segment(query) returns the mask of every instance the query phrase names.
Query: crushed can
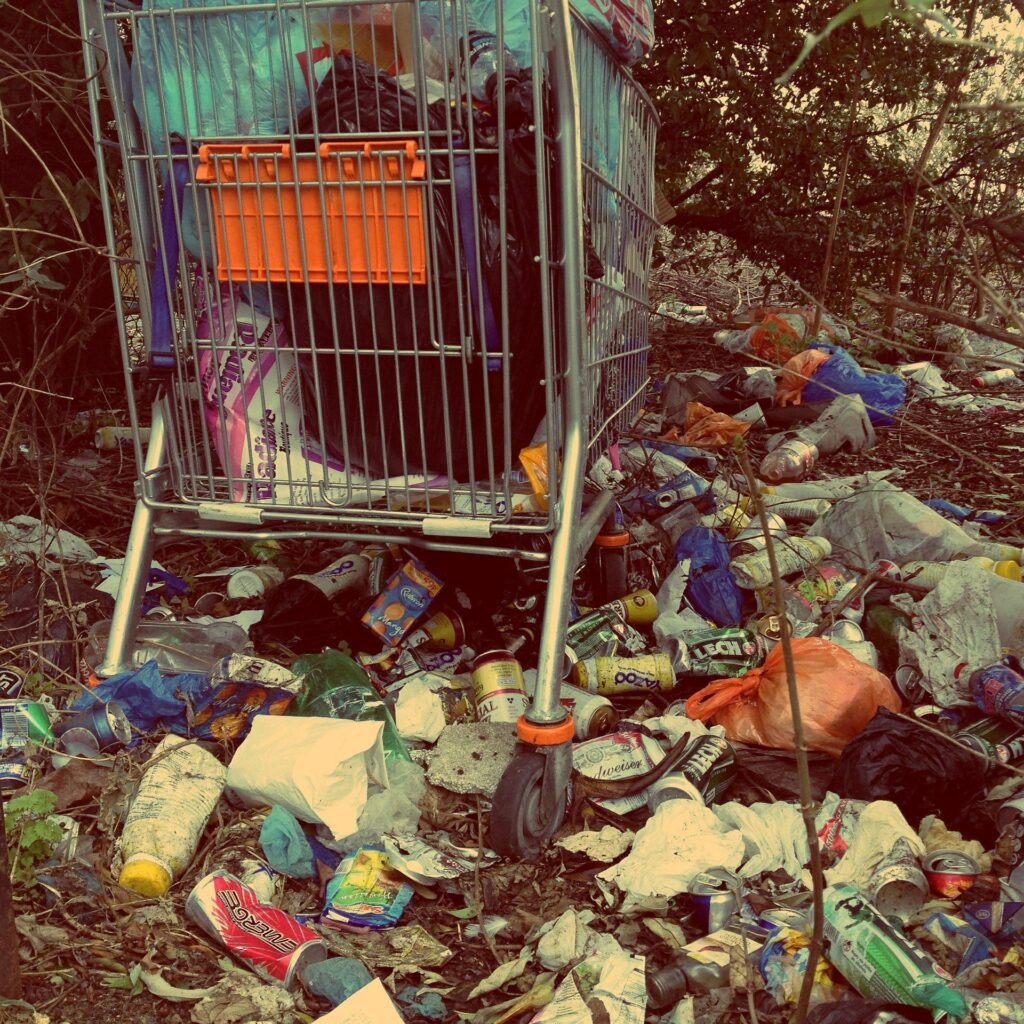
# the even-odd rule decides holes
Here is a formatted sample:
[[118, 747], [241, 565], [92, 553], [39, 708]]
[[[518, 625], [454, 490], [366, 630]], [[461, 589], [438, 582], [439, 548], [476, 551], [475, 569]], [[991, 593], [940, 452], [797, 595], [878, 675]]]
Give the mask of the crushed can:
[[949, 899], [956, 899], [963, 893], [974, 886], [976, 879], [981, 873], [981, 868], [976, 860], [963, 852], [951, 849], [936, 850], [924, 858], [923, 865], [924, 875], [933, 892], [937, 895]]
[[739, 895], [742, 883], [738, 875], [731, 871], [719, 867], [697, 874], [687, 889], [689, 899], [695, 910], [694, 924], [706, 935], [724, 929], [739, 906]]
[[228, 872], [214, 871], [200, 880], [190, 893], [185, 906], [186, 915], [203, 930], [266, 981], [291, 987], [304, 967], [328, 958], [326, 942], [316, 933], [277, 908], [261, 902], [255, 891]]
[[1024, 729], [1024, 675], [1004, 663], [1000, 662], [978, 670], [972, 674], [969, 685], [975, 703], [985, 714], [1007, 719]]
[[747, 671], [762, 664], [767, 656], [768, 647], [764, 637], [757, 632], [739, 627], [727, 627], [685, 634], [686, 651], [689, 664], [688, 672], [695, 675], [726, 677], [742, 676]]

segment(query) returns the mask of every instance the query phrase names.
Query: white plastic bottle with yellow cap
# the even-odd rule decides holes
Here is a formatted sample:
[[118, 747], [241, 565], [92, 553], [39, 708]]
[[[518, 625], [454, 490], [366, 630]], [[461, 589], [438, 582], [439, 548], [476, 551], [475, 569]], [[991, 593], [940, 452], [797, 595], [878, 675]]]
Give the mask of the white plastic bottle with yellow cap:
[[170, 735], [163, 739], [153, 752], [153, 762], [143, 776], [129, 810], [120, 841], [122, 865], [118, 881], [121, 887], [150, 897], [163, 896], [189, 864], [208, 820], [225, 786], [226, 769], [217, 758], [196, 744], [178, 736]]

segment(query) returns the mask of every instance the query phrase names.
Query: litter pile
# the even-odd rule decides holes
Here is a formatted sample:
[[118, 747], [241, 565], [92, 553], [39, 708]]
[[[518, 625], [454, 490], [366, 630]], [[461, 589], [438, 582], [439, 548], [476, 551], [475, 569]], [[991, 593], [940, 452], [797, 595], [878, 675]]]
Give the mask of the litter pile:
[[[808, 339], [809, 310], [762, 310], [748, 327], [715, 336], [744, 365], [733, 371], [671, 373], [652, 390], [647, 415], [590, 473], [592, 484], [615, 490], [618, 508], [577, 577], [564, 655], [563, 701], [574, 713], [574, 774], [563, 826], [535, 865], [501, 858], [487, 843], [486, 812], [515, 749], [515, 725], [532, 694], [546, 580], [506, 564], [372, 542], [306, 549], [262, 542], [250, 548], [250, 561], [182, 579], [156, 563], [129, 673], [97, 679], [109, 621], [89, 626], [81, 685], [66, 703], [12, 660], [0, 677], [7, 823], [26, 959], [90, 929], [100, 902], [118, 907], [134, 949], [118, 986], [190, 1005], [197, 1024], [263, 1020], [547, 1022], [728, 1020], [738, 1009], [778, 1021], [792, 1014], [809, 961], [813, 919], [810, 839], [800, 812], [792, 692], [798, 695], [823, 871], [824, 944], [810, 996], [814, 1024], [947, 1020], [1000, 1024], [1024, 1022], [1024, 550], [1006, 540], [1007, 514], [909, 494], [895, 468], [835, 477], [828, 470], [877, 444], [911, 402], [943, 401], [937, 365], [865, 373], [837, 324]], [[111, 593], [120, 567], [72, 534], [53, 535], [23, 516], [3, 525], [5, 560], [46, 558]], [[214, 974], [193, 988], [200, 949]], [[780, 638], [791, 634], [792, 680]]]

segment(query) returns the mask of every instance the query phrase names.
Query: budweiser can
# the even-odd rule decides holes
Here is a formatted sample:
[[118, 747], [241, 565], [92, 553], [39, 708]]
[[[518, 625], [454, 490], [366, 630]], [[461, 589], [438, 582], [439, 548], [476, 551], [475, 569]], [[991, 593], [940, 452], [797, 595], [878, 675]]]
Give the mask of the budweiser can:
[[253, 889], [225, 871], [214, 871], [200, 880], [190, 893], [185, 906], [186, 915], [203, 930], [267, 981], [291, 987], [299, 973], [310, 964], [328, 958], [327, 945], [317, 934], [277, 908], [263, 903]]
[[508, 650], [495, 650], [482, 653], [474, 659], [471, 676], [476, 700], [478, 721], [516, 723], [525, 712], [529, 702], [526, 692], [522, 668], [517, 659]]

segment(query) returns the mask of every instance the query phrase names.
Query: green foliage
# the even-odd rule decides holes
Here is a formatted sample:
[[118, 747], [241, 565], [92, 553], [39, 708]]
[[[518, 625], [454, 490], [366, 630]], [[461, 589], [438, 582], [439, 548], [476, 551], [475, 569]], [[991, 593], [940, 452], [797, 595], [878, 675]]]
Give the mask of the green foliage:
[[[1006, 50], [950, 44], [949, 37], [966, 37], [975, 7], [972, 41], [988, 44], [1006, 39], [1021, 19], [998, 0], [945, 0], [937, 6], [923, 0], [881, 0], [854, 4], [797, 0], [776, 6], [749, 0], [714, 6], [703, 0], [655, 0], [657, 39], [654, 50], [635, 72], [660, 113], [659, 179], [678, 212], [672, 225], [678, 233], [716, 232], [732, 240], [739, 256], [786, 273], [811, 291], [817, 287], [852, 105], [854, 115], [848, 180], [836, 244], [828, 305], [847, 310], [858, 286], [886, 287], [903, 222], [914, 166], [945, 92], [967, 75], [959, 95], [966, 102], [986, 102], [1001, 95], [1012, 100], [1024, 61]], [[1024, 118], [1011, 112], [962, 110], [954, 106], [921, 184], [906, 271], [908, 293], [922, 302], [951, 298], [968, 285], [967, 273], [989, 273], [1002, 257], [981, 225], [981, 218], [1014, 214], [1024, 194]]]
[[5, 825], [11, 846], [9, 850], [12, 882], [30, 888], [36, 885], [35, 874], [37, 867], [48, 860], [64, 837], [63, 829], [51, 818], [57, 803], [57, 794], [44, 789], [36, 789], [27, 793], [16, 796], [7, 801], [5, 808]]

